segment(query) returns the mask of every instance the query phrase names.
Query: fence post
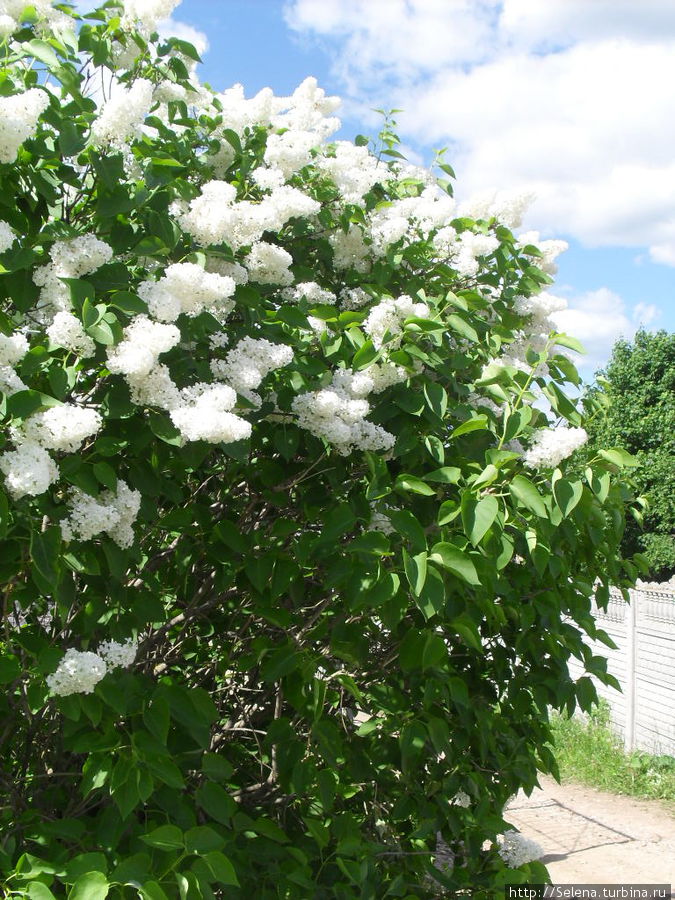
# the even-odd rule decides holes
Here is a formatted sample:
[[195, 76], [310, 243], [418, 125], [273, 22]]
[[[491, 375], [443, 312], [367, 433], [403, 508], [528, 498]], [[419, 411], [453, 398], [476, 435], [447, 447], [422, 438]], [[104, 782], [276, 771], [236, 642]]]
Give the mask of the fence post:
[[628, 606], [626, 620], [626, 636], [627, 640], [626, 653], [625, 712], [626, 716], [624, 736], [624, 742], [626, 750], [631, 751], [635, 746], [636, 702], [636, 660], [637, 638], [638, 603], [639, 595], [637, 591], [630, 589], [630, 602]]

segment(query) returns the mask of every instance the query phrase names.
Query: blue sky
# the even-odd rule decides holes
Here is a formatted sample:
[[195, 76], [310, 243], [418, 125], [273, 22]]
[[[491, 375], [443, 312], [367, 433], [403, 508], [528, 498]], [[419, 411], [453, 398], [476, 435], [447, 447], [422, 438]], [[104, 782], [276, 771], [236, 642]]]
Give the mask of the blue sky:
[[460, 198], [487, 190], [532, 189], [537, 195], [522, 228], [569, 241], [570, 249], [560, 257], [554, 292], [569, 300], [559, 325], [583, 340], [589, 352], [581, 369], [588, 378], [604, 362], [618, 336], [630, 337], [638, 325], [675, 331], [675, 161], [675, 5], [654, 0], [459, 0], [183, 0], [172, 17], [189, 38], [191, 27], [209, 40], [199, 76], [219, 91], [241, 81], [248, 96], [269, 85], [279, 95], [289, 94], [307, 75], [314, 75], [327, 92], [344, 97], [342, 137], [377, 133], [378, 123], [373, 107], [400, 107], [399, 130], [414, 162], [429, 163], [434, 147], [449, 146], [447, 157], [458, 173], [457, 193]]

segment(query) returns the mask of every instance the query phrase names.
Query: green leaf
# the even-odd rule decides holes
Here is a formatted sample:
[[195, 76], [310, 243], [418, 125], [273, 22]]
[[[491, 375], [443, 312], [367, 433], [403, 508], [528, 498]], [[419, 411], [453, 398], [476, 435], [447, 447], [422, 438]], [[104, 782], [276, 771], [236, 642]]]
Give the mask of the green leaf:
[[434, 382], [427, 382], [424, 387], [424, 395], [431, 410], [440, 418], [444, 418], [448, 405], [448, 397], [444, 388], [440, 385]]
[[406, 634], [399, 648], [399, 661], [403, 671], [412, 671], [416, 669], [427, 669], [435, 667], [446, 661], [448, 654], [447, 648], [441, 635], [432, 630], [425, 630], [419, 631], [411, 628]]
[[454, 484], [458, 483], [461, 477], [461, 469], [457, 467], [452, 467], [444, 466], [429, 473], [424, 476], [424, 480], [435, 483]]
[[443, 525], [448, 524], [456, 519], [461, 513], [460, 503], [453, 499], [453, 500], [444, 501], [439, 508], [438, 512], [437, 521], [438, 525]]
[[[140, 804], [142, 799], [140, 795], [139, 788], [138, 770], [134, 769], [130, 770], [125, 762], [126, 771], [120, 773], [113, 789], [111, 776], [111, 792], [115, 803], [122, 819], [126, 819], [129, 814]], [[124, 760], [120, 760], [113, 771], [113, 777], [117, 769]]]
[[577, 339], [562, 333], [555, 333], [553, 337], [557, 345], [565, 347], [581, 354], [585, 354], [586, 352], [585, 348]]
[[105, 900], [109, 890], [109, 884], [107, 879], [103, 872], [93, 871], [80, 876], [73, 885], [68, 895], [68, 900]]
[[510, 491], [517, 501], [540, 517], [544, 518], [548, 518], [548, 513], [543, 498], [534, 484], [527, 477], [520, 475], [516, 475], [513, 479], [509, 487]]
[[492, 495], [487, 495], [479, 500], [472, 493], [466, 492], [462, 495], [461, 508], [462, 520], [465, 533], [473, 545], [477, 546], [494, 522], [499, 512], [499, 501]]
[[229, 859], [221, 852], [217, 850], [207, 852], [203, 857], [204, 861], [213, 875], [216, 881], [221, 884], [239, 887], [239, 883], [233, 866]]
[[411, 557], [403, 547], [402, 552], [405, 572], [409, 584], [415, 596], [419, 596], [425, 583], [427, 572], [427, 551], [423, 551]]
[[185, 847], [188, 852], [192, 853], [203, 854], [215, 850], [221, 849], [225, 844], [225, 839], [213, 829], [207, 826], [197, 826], [188, 830], [185, 834]]
[[33, 39], [22, 45], [22, 50], [28, 48], [34, 57], [47, 65], [51, 69], [57, 68], [61, 66], [61, 62], [52, 47], [45, 41], [38, 39]]
[[61, 547], [61, 535], [60, 528], [56, 526], [50, 526], [43, 532], [34, 531], [31, 535], [30, 554], [33, 565], [44, 579], [55, 588], [59, 575], [59, 555]]
[[180, 431], [174, 425], [170, 418], [166, 415], [154, 412], [150, 412], [148, 416], [148, 422], [151, 430], [154, 435], [164, 442], [172, 446], [181, 446], [183, 443], [183, 438]]
[[477, 415], [454, 428], [450, 437], [455, 438], [468, 433], [478, 430], [485, 430], [488, 426], [488, 417], [482, 414]]
[[55, 900], [54, 894], [51, 891], [45, 884], [39, 881], [32, 881], [28, 886], [26, 890], [26, 896], [31, 900]]
[[195, 801], [211, 818], [220, 823], [227, 825], [237, 809], [237, 805], [224, 788], [219, 785], [212, 783], [206, 783], [197, 788], [195, 795]]
[[449, 623], [449, 627], [456, 631], [468, 646], [480, 652], [483, 652], [483, 647], [478, 629], [474, 621], [466, 613], [461, 616], [453, 620]]
[[421, 722], [414, 721], [405, 725], [401, 731], [399, 738], [402, 762], [402, 771], [409, 772], [411, 768], [423, 753], [426, 744], [427, 736], [427, 730]]
[[475, 566], [468, 553], [449, 543], [439, 542], [432, 547], [429, 560], [445, 568], [459, 578], [471, 585], [479, 585], [480, 581]]
[[116, 491], [117, 487], [117, 476], [114, 469], [107, 463], [103, 462], [98, 462], [93, 465], [93, 471], [96, 478], [103, 486], [108, 488], [113, 491]]
[[412, 513], [408, 510], [395, 510], [388, 513], [388, 517], [396, 530], [402, 535], [408, 539], [415, 550], [426, 550], [426, 539], [423, 527]]
[[23, 420], [44, 407], [61, 406], [60, 402], [54, 398], [33, 390], [21, 390], [13, 394], [7, 398], [7, 411], [12, 417]]
[[446, 321], [449, 328], [472, 342], [476, 343], [480, 340], [478, 334], [473, 326], [462, 316], [453, 313], [446, 317]]
[[560, 478], [553, 483], [553, 489], [556, 502], [564, 517], [566, 517], [572, 512], [581, 500], [583, 492], [583, 485], [579, 480], [572, 481], [562, 478]]
[[159, 883], [153, 880], [151, 880], [144, 883], [139, 889], [141, 896], [144, 900], [169, 900], [167, 895], [161, 887]]
[[111, 297], [109, 301], [110, 305], [129, 315], [133, 315], [147, 313], [147, 305], [135, 294], [125, 291], [116, 291]]
[[66, 864], [65, 881], [74, 881], [82, 875], [86, 875], [89, 872], [106, 872], [108, 867], [108, 863], [103, 853], [81, 853], [73, 858]]
[[416, 604], [427, 620], [433, 616], [441, 613], [445, 607], [446, 597], [445, 587], [442, 575], [432, 566], [428, 566], [425, 581], [422, 589], [416, 599]]
[[202, 769], [209, 779], [215, 781], [227, 781], [233, 773], [233, 766], [225, 757], [218, 753], [204, 752], [202, 759]]
[[367, 340], [359, 349], [355, 354], [352, 360], [351, 368], [355, 371], [363, 369], [369, 366], [379, 357], [380, 353], [374, 346], [371, 340]]
[[274, 682], [293, 671], [300, 665], [301, 659], [301, 655], [295, 649], [293, 645], [286, 645], [274, 651], [266, 657], [265, 661], [260, 670], [260, 676], [263, 681], [269, 681]]
[[631, 454], [621, 448], [613, 448], [611, 449], [602, 449], [598, 452], [601, 457], [619, 468], [628, 467], [635, 467], [640, 465], [639, 460]]
[[435, 496], [436, 491], [419, 478], [415, 476], [407, 474], [402, 474], [397, 477], [394, 488], [401, 491], [411, 492], [427, 496]]
[[183, 833], [177, 826], [169, 824], [159, 827], [147, 834], [140, 836], [140, 839], [149, 846], [164, 850], [178, 849], [182, 849], [184, 845]]
[[3, 654], [0, 658], [0, 684], [6, 684], [11, 682], [20, 676], [23, 670], [20, 662], [17, 657]]

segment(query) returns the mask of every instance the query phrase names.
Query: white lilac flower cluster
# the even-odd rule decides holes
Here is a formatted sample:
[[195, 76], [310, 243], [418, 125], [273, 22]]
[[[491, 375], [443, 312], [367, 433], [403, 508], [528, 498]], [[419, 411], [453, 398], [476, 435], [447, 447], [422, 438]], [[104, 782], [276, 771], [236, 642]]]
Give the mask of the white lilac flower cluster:
[[370, 377], [367, 369], [357, 373], [341, 370], [335, 371], [330, 385], [317, 391], [300, 394], [292, 401], [292, 408], [301, 427], [332, 444], [341, 455], [347, 455], [355, 449], [375, 451], [379, 450], [388, 451], [394, 447], [395, 437], [381, 427], [367, 420], [366, 417], [370, 411], [370, 405], [365, 397], [374, 390], [375, 380]]
[[138, 649], [138, 641], [132, 638], [128, 638], [125, 642], [122, 643], [111, 640], [105, 641], [98, 647], [98, 655], [103, 658], [108, 668], [111, 669], [120, 667], [127, 668], [132, 665], [136, 657]]
[[539, 250], [542, 256], [531, 256], [534, 263], [547, 274], [554, 275], [557, 273], [557, 266], [554, 261], [559, 255], [568, 249], [568, 243], [562, 240], [540, 240], [539, 232], [535, 231], [519, 234], [517, 246], [523, 248], [530, 246], [534, 247]]
[[237, 401], [236, 392], [229, 386], [222, 384], [211, 385], [205, 384], [198, 384], [181, 391], [181, 405], [170, 411], [171, 420], [186, 441], [204, 440], [211, 443], [231, 443], [250, 437], [252, 429], [249, 422], [231, 412]]
[[536, 196], [531, 192], [495, 191], [488, 191], [473, 196], [460, 206], [459, 212], [460, 216], [466, 216], [477, 220], [495, 218], [502, 224], [511, 229], [520, 227], [525, 213]]
[[[17, 390], [22, 390], [26, 388], [14, 370], [15, 365], [25, 356], [29, 349], [29, 344], [25, 335], [19, 332], [8, 336], [0, 333], [0, 389], [7, 394], [13, 393]], [[15, 385], [14, 390], [11, 385]]]
[[[77, 452], [87, 438], [94, 436], [100, 429], [102, 422], [101, 416], [95, 410], [67, 403], [34, 414], [26, 419], [20, 428], [13, 429], [10, 434], [16, 449], [5, 451], [0, 457], [0, 469], [4, 474], [6, 487], [14, 499], [42, 494], [59, 476], [58, 467], [47, 451]], [[0, 355], [2, 346], [0, 342]]]
[[236, 251], [246, 246], [251, 247], [249, 255], [254, 254], [258, 243], [266, 231], [280, 231], [289, 220], [296, 217], [308, 217], [319, 212], [320, 204], [297, 188], [283, 184], [276, 186], [258, 202], [248, 200], [236, 201], [236, 187], [225, 181], [213, 179], [202, 186], [200, 194], [190, 202], [187, 210], [178, 215], [179, 225], [202, 246], [226, 244]]
[[16, 236], [12, 228], [5, 221], [0, 221], [0, 253], [3, 253], [11, 247], [15, 240]]
[[318, 304], [335, 305], [337, 298], [334, 293], [322, 287], [317, 282], [303, 282], [298, 284], [293, 288], [286, 289], [281, 293], [285, 299], [297, 302], [303, 299], [312, 304]]
[[211, 368], [215, 378], [229, 383], [239, 394], [257, 405], [262, 401], [254, 389], [258, 387], [268, 373], [288, 365], [293, 361], [293, 349], [287, 345], [275, 344], [267, 340], [244, 337], [237, 345], [228, 352], [224, 360], [215, 359], [211, 361]]
[[359, 203], [378, 181], [389, 180], [390, 176], [388, 168], [369, 152], [366, 147], [359, 146], [347, 141], [337, 141], [329, 152], [318, 160], [318, 168], [329, 176], [337, 188], [343, 200], [347, 203]]
[[547, 334], [554, 328], [554, 323], [550, 317], [555, 313], [567, 308], [567, 301], [563, 298], [557, 297], [547, 292], [543, 292], [529, 297], [516, 297], [514, 304], [515, 311], [520, 315], [530, 317], [532, 332], [537, 333], [543, 333]]
[[544, 852], [542, 847], [534, 841], [525, 837], [520, 833], [514, 830], [509, 830], [499, 837], [499, 855], [509, 868], [516, 868], [540, 858]]
[[464, 790], [458, 790], [449, 802], [453, 805], [463, 808], [469, 808], [471, 805], [471, 798]]
[[98, 432], [102, 425], [102, 418], [96, 410], [68, 403], [59, 406], [55, 406], [31, 416], [22, 423], [21, 433], [23, 438], [50, 450], [73, 453], [80, 449], [85, 440]]
[[[92, 234], [85, 234], [70, 240], [60, 240], [55, 242], [50, 251], [50, 263], [36, 269], [33, 275], [34, 284], [41, 286], [39, 308], [42, 319], [50, 325], [57, 311], [71, 312], [71, 305], [69, 287], [60, 279], [69, 278], [80, 278], [95, 271], [112, 259], [113, 251], [109, 245]], [[80, 337], [79, 344], [91, 350], [91, 346]]]
[[94, 355], [96, 349], [94, 341], [86, 332], [81, 322], [72, 312], [64, 311], [58, 311], [54, 317], [51, 323], [46, 330], [50, 343], [55, 346], [64, 348], [83, 358], [88, 358]]
[[208, 272], [195, 263], [177, 263], [167, 267], [161, 278], [156, 281], [143, 281], [138, 288], [138, 295], [147, 303], [150, 314], [161, 322], [174, 322], [181, 313], [193, 317], [205, 310], [211, 310], [225, 316], [234, 308], [234, 302], [230, 299], [237, 285], [231, 276]]
[[139, 512], [141, 500], [141, 493], [131, 489], [125, 482], [118, 480], [116, 490], [105, 490], [98, 499], [76, 488], [71, 489], [68, 502], [69, 516], [60, 522], [61, 531], [65, 540], [88, 540], [104, 532], [123, 549], [130, 547], [134, 539], [133, 524]]
[[11, 496], [15, 499], [40, 494], [47, 490], [52, 483], [58, 479], [59, 471], [55, 463], [46, 450], [37, 444], [24, 441], [13, 451], [5, 451], [0, 457], [0, 469], [5, 477], [5, 484]]
[[72, 20], [69, 16], [54, 8], [51, 0], [2, 0], [0, 7], [0, 38], [7, 37], [19, 28], [26, 12], [30, 10], [32, 20], [34, 15], [37, 20], [37, 28], [39, 32], [50, 29], [67, 28], [72, 25]]
[[123, 28], [130, 30], [136, 28], [144, 34], [148, 35], [155, 30], [159, 22], [170, 17], [181, 0], [124, 0], [124, 15], [121, 23]]
[[382, 345], [386, 337], [389, 348], [399, 345], [403, 332], [403, 323], [406, 318], [411, 317], [427, 318], [429, 314], [429, 307], [424, 303], [415, 303], [408, 295], [403, 295], [396, 299], [385, 298], [372, 308], [363, 324], [363, 329], [372, 341], [374, 346], [379, 349]]
[[79, 693], [90, 694], [111, 668], [128, 667], [134, 662], [138, 647], [137, 640], [130, 638], [123, 643], [112, 641], [105, 641], [99, 647], [97, 653], [90, 651], [80, 651], [73, 648], [67, 650], [54, 673], [46, 677], [47, 684], [53, 695], [66, 696]]
[[44, 89], [32, 88], [22, 93], [0, 97], [0, 163], [11, 163], [15, 161], [20, 147], [27, 139], [35, 135], [40, 115], [45, 111], [49, 104], [49, 95]]
[[117, 85], [108, 100], [103, 104], [101, 113], [92, 125], [91, 140], [95, 146], [111, 146], [124, 149], [131, 139], [141, 136], [143, 124], [153, 105], [153, 83], [145, 79], [137, 79], [129, 86]]
[[536, 469], [549, 468], [555, 468], [560, 462], [568, 457], [587, 442], [588, 438], [587, 432], [582, 428], [578, 427], [560, 426], [549, 429], [541, 429], [534, 433], [532, 445], [524, 454], [523, 459], [526, 466]]

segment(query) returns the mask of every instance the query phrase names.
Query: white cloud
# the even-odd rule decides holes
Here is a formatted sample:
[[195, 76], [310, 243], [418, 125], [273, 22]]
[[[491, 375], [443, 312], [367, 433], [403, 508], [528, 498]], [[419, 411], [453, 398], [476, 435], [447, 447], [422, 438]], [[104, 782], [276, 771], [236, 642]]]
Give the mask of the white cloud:
[[552, 317], [559, 330], [580, 339], [588, 354], [578, 360], [578, 365], [585, 370], [595, 371], [607, 362], [613, 345], [620, 338], [631, 339], [639, 327], [651, 324], [661, 314], [655, 305], [639, 303], [630, 312], [622, 297], [605, 287], [568, 299], [569, 308], [557, 313]]
[[651, 260], [675, 266], [675, 91], [675, 5], [655, 0], [488, 0], [288, 0], [285, 14], [292, 29], [321, 37], [333, 54], [335, 72], [343, 83], [351, 107], [396, 106], [406, 111], [398, 117], [401, 134], [426, 146], [448, 144], [461, 195], [488, 188], [533, 189], [539, 196], [527, 220], [528, 227], [575, 237], [588, 246], [628, 246], [648, 248]]

